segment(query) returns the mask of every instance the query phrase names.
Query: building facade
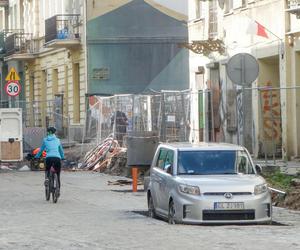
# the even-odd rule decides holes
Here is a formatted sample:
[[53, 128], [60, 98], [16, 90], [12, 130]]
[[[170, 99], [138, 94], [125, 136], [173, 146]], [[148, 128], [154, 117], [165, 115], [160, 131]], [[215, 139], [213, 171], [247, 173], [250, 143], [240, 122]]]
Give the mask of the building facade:
[[2, 88], [6, 82], [5, 78], [8, 71], [14, 67], [19, 75], [22, 89], [19, 97], [8, 97], [3, 93], [0, 100], [10, 106], [18, 106], [23, 107], [27, 126], [32, 127], [55, 125], [61, 133], [71, 128], [83, 127], [85, 115], [86, 69], [85, 58], [85, 16], [83, 0], [12, 0], [0, 10], [0, 20], [3, 30], [2, 35], [4, 44], [2, 56]]
[[[195, 111], [196, 115], [192, 123], [194, 129], [204, 130], [204, 136], [196, 134], [197, 140], [210, 140], [223, 141], [243, 144], [253, 153], [257, 156], [268, 156], [288, 158], [298, 157], [300, 152], [298, 132], [299, 117], [298, 102], [299, 88], [298, 70], [299, 50], [298, 46], [299, 26], [299, 2], [282, 0], [241, 0], [205, 1], [189, 0], [189, 46], [191, 50], [190, 55], [190, 84], [194, 91], [206, 91], [212, 94], [213, 98], [210, 97], [212, 114], [208, 115], [208, 105], [203, 99], [196, 100]], [[243, 89], [241, 85], [233, 83], [228, 76], [226, 70], [231, 57], [239, 53], [247, 53], [251, 55], [257, 60], [259, 67], [259, 73], [257, 78], [254, 82]], [[203, 50], [204, 45], [209, 39], [221, 41], [217, 50], [210, 40], [210, 51]], [[203, 110], [199, 111], [197, 103], [201, 100]], [[203, 126], [199, 128], [200, 119], [206, 119]], [[192, 44], [198, 46], [198, 51], [192, 50]]]
[[187, 19], [188, 3], [184, 0], [103, 0], [101, 1], [87, 1], [87, 26], [88, 78], [88, 95], [95, 95], [131, 94], [144, 93], [163, 90], [183, 90], [189, 88], [189, 65], [188, 60], [189, 54], [187, 50], [179, 45], [188, 40], [188, 29], [186, 23]]

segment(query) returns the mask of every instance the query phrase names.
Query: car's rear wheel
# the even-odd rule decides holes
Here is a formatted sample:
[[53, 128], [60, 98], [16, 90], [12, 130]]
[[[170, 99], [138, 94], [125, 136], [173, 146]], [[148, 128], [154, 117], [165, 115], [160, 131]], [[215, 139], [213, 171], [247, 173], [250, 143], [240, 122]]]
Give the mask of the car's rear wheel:
[[149, 195], [148, 202], [148, 216], [151, 218], [155, 218], [157, 217], [155, 211], [153, 200], [153, 199], [151, 195]]
[[171, 224], [176, 224], [175, 215], [175, 208], [173, 200], [171, 200], [169, 204], [168, 219], [168, 223]]

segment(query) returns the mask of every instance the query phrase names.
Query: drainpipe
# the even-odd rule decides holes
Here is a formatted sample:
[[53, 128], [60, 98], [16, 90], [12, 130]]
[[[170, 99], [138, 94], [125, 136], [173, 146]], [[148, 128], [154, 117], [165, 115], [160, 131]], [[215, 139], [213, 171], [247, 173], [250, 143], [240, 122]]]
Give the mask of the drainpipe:
[[5, 6], [5, 27], [4, 27], [6, 30], [9, 29], [9, 6]]

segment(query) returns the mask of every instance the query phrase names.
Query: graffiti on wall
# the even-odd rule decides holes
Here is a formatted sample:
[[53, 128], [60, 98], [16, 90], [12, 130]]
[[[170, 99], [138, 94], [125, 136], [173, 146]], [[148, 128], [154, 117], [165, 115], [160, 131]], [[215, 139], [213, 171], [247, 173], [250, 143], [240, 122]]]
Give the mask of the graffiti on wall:
[[264, 140], [269, 141], [273, 141], [277, 143], [281, 143], [281, 122], [280, 101], [280, 94], [279, 90], [263, 90], [262, 92], [261, 90], [262, 110], [263, 132], [263, 136]]

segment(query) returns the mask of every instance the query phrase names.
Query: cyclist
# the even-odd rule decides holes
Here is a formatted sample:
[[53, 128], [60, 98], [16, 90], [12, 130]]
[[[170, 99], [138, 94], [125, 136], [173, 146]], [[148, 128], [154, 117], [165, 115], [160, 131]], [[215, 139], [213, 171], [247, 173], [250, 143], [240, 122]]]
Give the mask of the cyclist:
[[64, 153], [60, 140], [55, 136], [56, 128], [54, 127], [49, 127], [47, 130], [47, 137], [45, 137], [39, 151], [36, 155], [35, 158], [40, 158], [44, 150], [46, 150], [46, 158], [45, 163], [46, 167], [45, 172], [45, 186], [49, 184], [49, 180], [50, 169], [52, 165], [54, 167], [56, 172], [57, 172], [58, 178], [59, 190], [60, 188], [60, 180], [61, 164], [61, 160], [64, 159]]

